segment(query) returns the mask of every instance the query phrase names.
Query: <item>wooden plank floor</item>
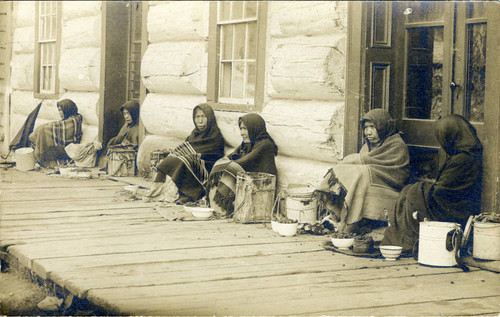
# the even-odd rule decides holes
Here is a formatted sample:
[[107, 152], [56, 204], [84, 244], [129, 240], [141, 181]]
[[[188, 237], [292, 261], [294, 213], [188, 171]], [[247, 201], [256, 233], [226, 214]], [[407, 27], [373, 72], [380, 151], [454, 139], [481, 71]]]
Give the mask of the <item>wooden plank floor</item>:
[[435, 268], [418, 265], [415, 260], [406, 258], [393, 262], [383, 260], [353, 257], [324, 250], [321, 245], [328, 238], [307, 235], [281, 237], [273, 233], [269, 225], [257, 224], [244, 225], [224, 221], [193, 221], [175, 222], [167, 221], [155, 211], [154, 205], [136, 201], [125, 202], [117, 196], [124, 183], [102, 179], [81, 180], [67, 179], [38, 172], [20, 172], [11, 169], [2, 172], [0, 202], [0, 246], [43, 279], [49, 279], [73, 293], [115, 313], [139, 315], [498, 315], [500, 299], [500, 274], [472, 268], [467, 274], [456, 268]]

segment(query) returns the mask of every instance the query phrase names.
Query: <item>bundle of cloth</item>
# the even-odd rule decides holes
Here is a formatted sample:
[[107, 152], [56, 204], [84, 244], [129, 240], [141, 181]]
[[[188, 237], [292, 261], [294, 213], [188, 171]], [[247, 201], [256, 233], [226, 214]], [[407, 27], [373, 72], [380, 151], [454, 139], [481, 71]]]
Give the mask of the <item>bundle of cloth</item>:
[[65, 99], [56, 103], [61, 117], [61, 121], [50, 122], [42, 125], [36, 128], [30, 137], [31, 143], [34, 148], [34, 154], [35, 158], [42, 167], [50, 167], [54, 166], [59, 162], [64, 162], [70, 160], [65, 151], [65, 147], [69, 144], [76, 144], [80, 143], [82, 136], [82, 116], [78, 113], [78, 109], [75, 103], [69, 99]]
[[210, 105], [204, 103], [196, 106], [193, 110], [193, 122], [195, 127], [191, 133], [182, 144], [171, 150], [165, 150], [168, 154], [156, 167], [157, 171], [152, 188], [148, 191], [144, 197], [144, 201], [159, 200], [163, 200], [176, 203], [181, 204], [191, 201], [197, 201], [205, 195], [206, 191], [206, 184], [211, 170], [215, 162], [223, 156], [224, 152], [224, 140], [218, 126], [214, 112]]
[[434, 182], [428, 181], [421, 181], [407, 186], [401, 191], [394, 209], [389, 215], [389, 226], [384, 233], [381, 245], [398, 245], [403, 247], [403, 251], [411, 252], [416, 246], [419, 235], [419, 223], [425, 219], [432, 221], [453, 222], [460, 224], [464, 227], [470, 215], [480, 214], [482, 177], [482, 146], [475, 129], [466, 119], [459, 115], [451, 114], [435, 122], [435, 136], [442, 149], [446, 154], [446, 159], [438, 174], [437, 178]]
[[267, 131], [264, 119], [256, 113], [251, 113], [240, 117], [238, 121], [240, 129], [245, 136], [242, 142], [232, 153], [216, 162], [209, 177], [209, 182], [208, 186], [213, 193], [212, 202], [216, 204], [225, 212], [226, 216], [230, 216], [234, 213], [234, 208], [236, 181], [238, 172], [262, 172], [277, 175], [277, 170], [275, 162], [275, 157], [278, 152], [278, 148], [274, 141]]
[[[409, 155], [408, 148], [395, 127], [395, 123], [387, 111], [380, 109], [374, 109], [365, 114], [361, 120], [365, 141], [359, 153], [349, 155], [332, 167], [318, 187], [321, 192], [328, 193], [335, 193], [335, 195], [320, 195], [324, 205], [336, 216], [336, 220], [346, 225], [358, 223], [363, 219], [385, 222], [386, 218], [385, 209], [388, 213], [393, 210], [399, 192], [408, 180], [409, 176]], [[378, 135], [375, 142], [371, 136], [367, 134], [366, 125], [373, 125]]]

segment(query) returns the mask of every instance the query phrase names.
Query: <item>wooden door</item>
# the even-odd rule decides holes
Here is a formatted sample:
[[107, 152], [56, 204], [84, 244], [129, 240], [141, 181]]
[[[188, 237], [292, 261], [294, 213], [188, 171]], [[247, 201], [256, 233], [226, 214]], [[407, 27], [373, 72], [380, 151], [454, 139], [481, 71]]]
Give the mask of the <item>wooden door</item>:
[[397, 1], [391, 2], [351, 2], [348, 8], [349, 24], [348, 32], [346, 92], [346, 128], [345, 155], [359, 150], [362, 141], [359, 120], [364, 113], [374, 108], [386, 108], [396, 121], [410, 152], [411, 180], [434, 179], [445, 158], [434, 135], [434, 122], [449, 113], [461, 114], [473, 124], [483, 145], [483, 212], [497, 211], [500, 201], [500, 90], [498, 86], [500, 79], [500, 55], [498, 51], [500, 44], [500, 4], [495, 2]]
[[400, 126], [410, 150], [412, 175], [413, 179], [434, 178], [445, 157], [444, 153], [440, 151], [433, 130], [434, 122], [441, 117], [451, 113], [462, 115], [473, 124], [481, 141], [485, 147], [483, 169], [483, 211], [492, 211], [497, 203], [493, 201], [498, 185], [498, 103], [492, 98], [498, 88], [498, 58], [492, 57], [499, 45], [498, 38], [490, 35], [498, 31], [495, 27], [498, 20], [499, 5], [495, 3], [479, 2], [424, 2], [414, 1], [394, 3], [398, 17], [404, 16], [404, 21], [393, 21], [399, 31], [394, 36], [404, 43], [404, 48], [395, 54], [404, 56], [403, 69], [403, 96], [401, 104], [393, 105], [401, 110], [401, 114], [395, 118], [401, 122]]

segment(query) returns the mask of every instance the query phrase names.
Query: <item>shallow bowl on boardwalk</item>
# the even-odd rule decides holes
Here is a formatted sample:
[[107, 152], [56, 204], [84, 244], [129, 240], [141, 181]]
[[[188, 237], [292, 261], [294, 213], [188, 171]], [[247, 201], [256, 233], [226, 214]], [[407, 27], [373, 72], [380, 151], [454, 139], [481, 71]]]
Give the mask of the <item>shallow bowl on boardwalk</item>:
[[354, 243], [354, 238], [331, 238], [331, 239], [333, 246], [341, 250], [348, 250]]
[[139, 188], [139, 186], [135, 185], [127, 185], [123, 187], [125, 188], [124, 189], [128, 191], [133, 195], [136, 195]]
[[272, 222], [271, 220], [271, 227], [274, 232], [279, 233], [278, 226], [279, 225], [278, 222], [273, 220]]
[[386, 260], [391, 261], [395, 261], [400, 255], [402, 251], [402, 247], [400, 246], [381, 245], [380, 247], [379, 247], [382, 254]]
[[277, 223], [278, 231], [278, 233], [282, 236], [292, 236], [296, 235], [298, 227], [298, 223]]
[[183, 207], [186, 212], [191, 213], [194, 217], [202, 219], [207, 219], [211, 216], [212, 216], [214, 210], [213, 208], [199, 207], [185, 206]]

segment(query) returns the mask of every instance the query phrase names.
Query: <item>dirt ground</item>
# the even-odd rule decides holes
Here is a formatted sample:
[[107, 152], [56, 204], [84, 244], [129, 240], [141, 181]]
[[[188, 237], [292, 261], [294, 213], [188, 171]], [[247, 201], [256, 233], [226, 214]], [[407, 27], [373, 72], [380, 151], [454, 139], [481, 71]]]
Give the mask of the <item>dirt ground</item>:
[[0, 315], [48, 315], [38, 309], [37, 304], [46, 297], [52, 295], [49, 291], [31, 280], [30, 276], [19, 271], [13, 268], [4, 268], [0, 274]]
[[91, 304], [87, 301], [71, 297], [71, 301], [66, 298], [69, 303], [65, 303], [61, 306], [67, 306], [56, 311], [42, 310], [37, 307], [38, 303], [48, 297], [57, 297], [61, 298], [61, 294], [56, 294], [55, 290], [43, 285], [30, 276], [30, 274], [9, 266], [2, 262], [2, 270], [0, 274], [0, 316], [107, 316], [113, 314]]

